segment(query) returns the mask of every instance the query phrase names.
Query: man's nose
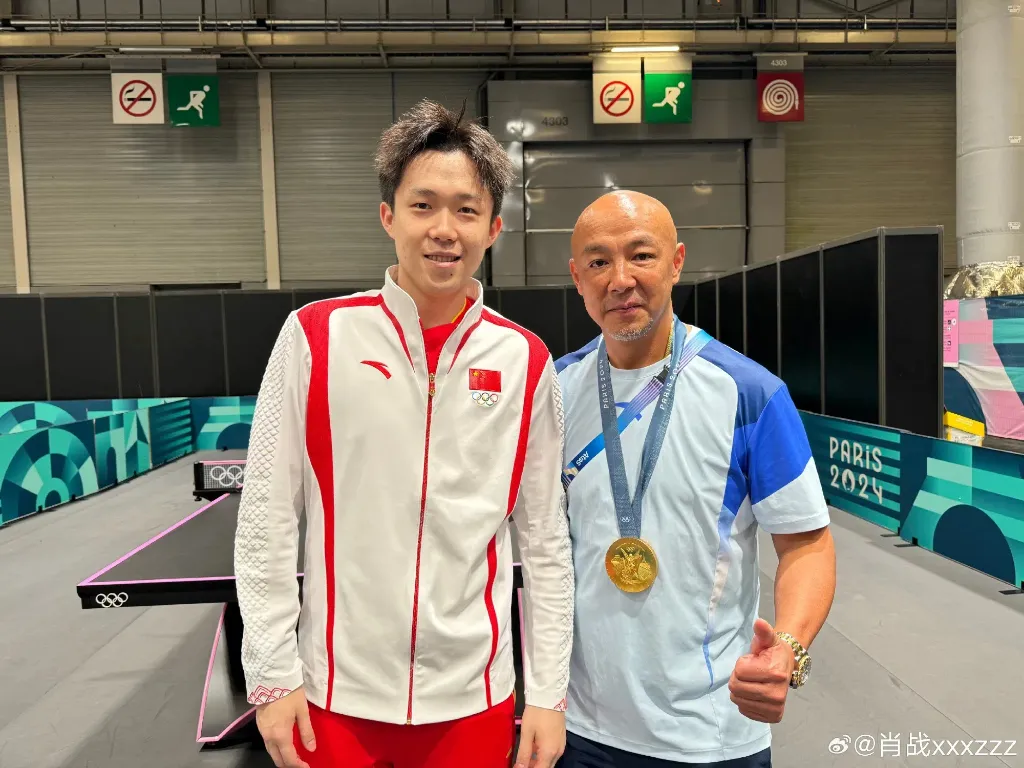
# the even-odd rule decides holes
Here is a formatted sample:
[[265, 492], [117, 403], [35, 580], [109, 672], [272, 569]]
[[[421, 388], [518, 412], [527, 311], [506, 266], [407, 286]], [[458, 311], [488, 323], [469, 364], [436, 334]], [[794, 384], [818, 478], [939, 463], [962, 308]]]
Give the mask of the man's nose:
[[450, 241], [454, 240], [456, 236], [453, 217], [448, 208], [441, 208], [435, 217], [429, 234], [432, 239], [446, 241]]
[[609, 286], [611, 290], [618, 292], [630, 290], [636, 286], [636, 281], [632, 274], [628, 261], [622, 260], [613, 263], [611, 280]]

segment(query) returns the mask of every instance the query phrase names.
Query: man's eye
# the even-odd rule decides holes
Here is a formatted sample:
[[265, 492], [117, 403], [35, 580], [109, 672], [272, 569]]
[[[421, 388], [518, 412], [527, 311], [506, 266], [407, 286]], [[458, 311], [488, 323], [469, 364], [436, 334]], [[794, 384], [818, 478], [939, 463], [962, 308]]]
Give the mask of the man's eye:
[[643, 252], [635, 255], [635, 258], [644, 259], [651, 259], [656, 258], [654, 254], [647, 252]]
[[466, 213], [475, 215], [477, 212], [476, 210], [470, 207], [464, 207], [460, 209], [461, 214], [462, 213]]
[[423, 202], [417, 202], [413, 204], [413, 207], [423, 210], [429, 209], [429, 205], [427, 203]]

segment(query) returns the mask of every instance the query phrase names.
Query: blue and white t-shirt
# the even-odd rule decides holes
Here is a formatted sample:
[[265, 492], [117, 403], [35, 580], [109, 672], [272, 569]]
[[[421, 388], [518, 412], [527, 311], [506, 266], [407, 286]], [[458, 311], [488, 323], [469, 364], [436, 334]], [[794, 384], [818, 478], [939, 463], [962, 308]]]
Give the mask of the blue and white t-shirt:
[[[668, 431], [643, 504], [641, 537], [651, 545], [658, 558], [659, 574], [649, 590], [634, 595], [619, 590], [605, 573], [605, 553], [619, 536], [605, 450], [592, 458], [568, 485], [568, 506], [576, 579], [576, 612], [568, 694], [567, 729], [575, 734], [620, 749], [657, 758], [691, 762], [718, 761], [751, 755], [770, 745], [770, 726], [744, 717], [730, 699], [728, 683], [738, 657], [748, 653], [759, 606], [758, 525], [771, 533], [805, 532], [829, 525], [828, 511], [802, 422], [783, 382], [755, 362], [712, 339], [679, 374]], [[566, 465], [601, 432], [596, 341], [557, 362], [564, 402]], [[641, 453], [656, 399], [621, 431], [621, 440], [631, 499], [639, 473]], [[619, 411], [667, 365], [667, 359], [639, 370], [611, 370], [613, 389]], [[687, 340], [703, 332], [690, 326]]]

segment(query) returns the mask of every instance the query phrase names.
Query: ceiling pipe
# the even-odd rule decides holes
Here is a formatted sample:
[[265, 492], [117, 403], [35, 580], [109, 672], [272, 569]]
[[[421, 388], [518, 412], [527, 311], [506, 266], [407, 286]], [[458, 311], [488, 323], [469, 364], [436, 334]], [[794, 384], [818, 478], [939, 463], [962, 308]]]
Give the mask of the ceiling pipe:
[[326, 33], [351, 31], [374, 32], [424, 31], [439, 32], [531, 31], [536, 32], [625, 31], [776, 30], [830, 31], [933, 30], [955, 29], [955, 21], [942, 19], [867, 19], [863, 18], [829, 19], [743, 19], [737, 18], [682, 20], [673, 19], [635, 20], [602, 19], [580, 20], [275, 20], [219, 20], [203, 19], [187, 21], [147, 20], [13, 20], [10, 27], [0, 28], [0, 34], [15, 35], [21, 32], [177, 32], [259, 32], [268, 31], [295, 32], [302, 31]]

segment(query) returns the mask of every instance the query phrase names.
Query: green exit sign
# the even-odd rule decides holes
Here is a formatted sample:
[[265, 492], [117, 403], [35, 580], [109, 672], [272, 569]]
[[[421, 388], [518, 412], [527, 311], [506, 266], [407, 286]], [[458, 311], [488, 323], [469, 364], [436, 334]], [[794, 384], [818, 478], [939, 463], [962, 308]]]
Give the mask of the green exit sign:
[[190, 75], [167, 75], [165, 84], [168, 119], [173, 126], [220, 126], [218, 79], [216, 75]]
[[678, 72], [676, 73], [645, 73], [643, 81], [644, 106], [643, 119], [645, 123], [688, 123], [692, 121], [692, 72]]

